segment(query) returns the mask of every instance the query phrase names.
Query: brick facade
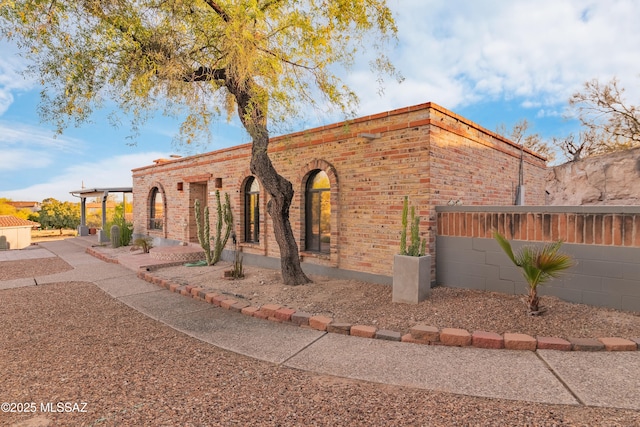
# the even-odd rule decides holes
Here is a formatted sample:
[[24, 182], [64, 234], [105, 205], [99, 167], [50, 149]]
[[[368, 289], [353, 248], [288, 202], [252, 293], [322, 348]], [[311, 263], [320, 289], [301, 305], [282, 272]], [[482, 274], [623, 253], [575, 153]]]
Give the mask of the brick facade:
[[[436, 205], [458, 204], [471, 205], [512, 205], [514, 200], [521, 154], [519, 146], [433, 103], [427, 103], [282, 136], [271, 138], [269, 154], [278, 172], [294, 184], [295, 194], [290, 213], [292, 227], [300, 246], [303, 264], [314, 264], [387, 277], [392, 275], [393, 256], [399, 249], [400, 221], [403, 197], [407, 195], [421, 217], [421, 234], [429, 239], [429, 250], [433, 254], [435, 250]], [[194, 197], [207, 194], [213, 223], [215, 219], [215, 191], [217, 185], [222, 193], [230, 193], [237, 235], [242, 242], [244, 209], [243, 192], [249, 176], [250, 143], [200, 155], [160, 162], [133, 170], [134, 218], [134, 233], [176, 241], [196, 242], [193, 211]], [[305, 252], [305, 191], [307, 180], [315, 170], [324, 170], [329, 177], [331, 188], [330, 253]], [[523, 157], [527, 204], [544, 204], [544, 184], [546, 169], [543, 159], [525, 150]], [[244, 253], [279, 258], [279, 253], [266, 207], [267, 197], [263, 189], [260, 198], [260, 242], [242, 244]], [[155, 186], [164, 194], [165, 223], [161, 230], [149, 230], [150, 194]]]

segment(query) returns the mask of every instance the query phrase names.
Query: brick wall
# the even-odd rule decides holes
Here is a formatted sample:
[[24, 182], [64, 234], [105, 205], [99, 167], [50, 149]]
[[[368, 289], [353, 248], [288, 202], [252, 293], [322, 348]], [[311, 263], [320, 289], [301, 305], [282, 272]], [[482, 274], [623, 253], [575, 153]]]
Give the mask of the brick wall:
[[437, 247], [437, 283], [441, 285], [512, 293], [525, 293], [526, 285], [521, 273], [506, 256], [493, 238], [493, 230], [497, 230], [511, 240], [514, 249], [537, 242], [548, 242], [562, 239], [565, 243], [561, 249], [572, 256], [577, 263], [560, 278], [553, 280], [539, 289], [540, 295], [553, 295], [568, 301], [640, 312], [640, 207], [635, 206], [545, 207], [444, 207], [437, 207], [438, 228]]
[[[430, 253], [435, 252], [436, 205], [458, 201], [465, 204], [513, 204], [521, 152], [518, 146], [439, 106], [429, 103], [383, 113], [283, 136], [272, 138], [269, 153], [278, 172], [293, 183], [295, 194], [290, 213], [291, 223], [300, 247], [304, 249], [304, 191], [307, 179], [314, 170], [321, 169], [328, 173], [331, 184], [331, 249], [329, 255], [301, 251], [303, 263], [376, 275], [383, 282], [390, 283], [393, 256], [399, 249], [400, 221], [403, 197], [407, 195], [421, 217], [421, 233], [430, 240]], [[243, 186], [249, 176], [250, 145], [245, 145], [139, 168], [133, 171], [135, 233], [177, 241], [188, 241], [193, 222], [193, 195], [205, 185], [213, 223], [215, 216], [215, 181], [221, 179], [221, 192], [230, 193], [238, 237], [243, 237]], [[267, 197], [263, 190], [260, 199], [260, 243], [243, 245], [243, 251], [248, 254], [279, 258], [279, 253], [266, 208]], [[544, 199], [545, 161], [526, 151], [524, 159], [528, 201], [537, 202]], [[147, 229], [149, 194], [154, 185], [165, 192], [166, 225], [162, 231]]]

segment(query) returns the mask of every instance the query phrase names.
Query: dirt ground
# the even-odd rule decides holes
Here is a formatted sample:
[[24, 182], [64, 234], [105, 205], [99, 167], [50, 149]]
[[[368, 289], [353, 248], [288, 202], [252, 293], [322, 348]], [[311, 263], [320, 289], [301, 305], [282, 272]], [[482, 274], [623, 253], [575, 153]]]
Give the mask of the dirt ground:
[[34, 243], [65, 239], [70, 237], [74, 237], [78, 234], [76, 230], [62, 229], [64, 230], [31, 230], [31, 242]]

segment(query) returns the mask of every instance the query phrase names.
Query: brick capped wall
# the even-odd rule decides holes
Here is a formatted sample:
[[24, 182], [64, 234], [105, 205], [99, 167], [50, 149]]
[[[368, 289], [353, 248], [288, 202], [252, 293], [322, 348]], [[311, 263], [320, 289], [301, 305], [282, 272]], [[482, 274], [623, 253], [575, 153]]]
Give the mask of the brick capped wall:
[[448, 208], [452, 211], [442, 211], [443, 206], [438, 213], [438, 235], [443, 236], [492, 238], [494, 230], [499, 232], [508, 239], [547, 242], [559, 240], [568, 243], [614, 246], [640, 247], [640, 210], [636, 207], [526, 207], [474, 208]]
[[[270, 143], [269, 154], [278, 172], [293, 183], [295, 194], [290, 213], [291, 223], [300, 247], [304, 249], [304, 191], [308, 177], [318, 168], [327, 172], [331, 185], [331, 247], [329, 255], [301, 251], [303, 263], [367, 273], [386, 278], [391, 277], [393, 256], [399, 249], [400, 221], [403, 197], [407, 195], [421, 217], [421, 233], [430, 240], [430, 253], [435, 252], [436, 205], [451, 203], [473, 204], [513, 204], [520, 160], [520, 147], [433, 103], [427, 103], [273, 138]], [[220, 191], [230, 194], [238, 237], [243, 237], [243, 190], [249, 171], [250, 145], [246, 144], [196, 156], [160, 162], [133, 170], [135, 233], [177, 241], [193, 241], [193, 195], [204, 190], [214, 223], [215, 218], [215, 183], [221, 182]], [[543, 159], [525, 150], [524, 165], [527, 202], [540, 204], [544, 199], [545, 165]], [[266, 208], [267, 197], [263, 190], [260, 199], [260, 243], [242, 245], [245, 253], [278, 258], [279, 253]], [[161, 188], [165, 196], [165, 227], [161, 230], [148, 230], [149, 196], [153, 187]]]

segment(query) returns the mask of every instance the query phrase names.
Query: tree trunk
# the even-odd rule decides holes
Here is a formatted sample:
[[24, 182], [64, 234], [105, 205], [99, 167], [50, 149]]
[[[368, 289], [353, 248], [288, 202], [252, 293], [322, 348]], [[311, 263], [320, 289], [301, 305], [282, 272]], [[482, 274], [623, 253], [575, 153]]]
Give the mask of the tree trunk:
[[274, 234], [280, 250], [281, 272], [285, 285], [299, 285], [311, 282], [302, 270], [300, 263], [298, 247], [291, 226], [289, 218], [289, 210], [294, 194], [292, 183], [277, 173], [268, 155], [269, 134], [266, 124], [266, 117], [260, 106], [252, 98], [251, 89], [256, 89], [255, 85], [250, 89], [248, 84], [241, 87], [229, 81], [227, 87], [237, 100], [239, 115], [243, 125], [252, 138], [252, 154], [250, 168], [253, 174], [255, 174], [271, 197], [267, 205], [267, 210], [272, 219], [274, 228]]
[[539, 298], [537, 294], [537, 288], [533, 286], [532, 285], [529, 289], [528, 302], [528, 306], [530, 313], [537, 313], [540, 311], [539, 302]]

